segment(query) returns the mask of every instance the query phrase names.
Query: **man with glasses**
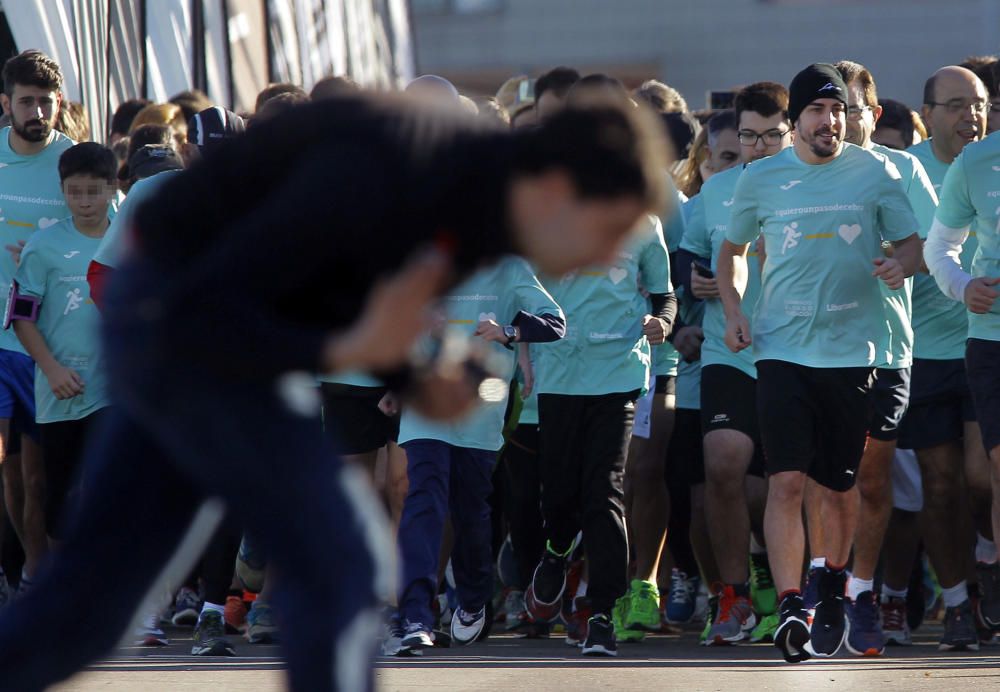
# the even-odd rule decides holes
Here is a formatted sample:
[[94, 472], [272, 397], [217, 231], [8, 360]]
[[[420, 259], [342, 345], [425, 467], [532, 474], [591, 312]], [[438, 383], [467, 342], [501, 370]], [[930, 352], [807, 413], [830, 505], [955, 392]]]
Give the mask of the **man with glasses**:
[[[816, 63], [794, 77], [789, 92], [789, 119], [795, 127], [794, 147], [747, 167], [735, 187], [730, 223], [718, 258], [718, 287], [726, 318], [725, 344], [736, 354], [752, 345], [758, 374], [757, 395], [759, 416], [769, 478], [765, 532], [780, 605], [780, 622], [773, 640], [789, 663], [837, 653], [845, 635], [844, 594], [853, 533], [852, 490], [868, 431], [867, 399], [880, 354], [889, 345], [880, 282], [897, 291], [919, 266], [921, 246], [916, 231], [919, 224], [899, 183], [900, 173], [887, 158], [843, 142], [846, 132], [847, 86], [834, 66]], [[805, 540], [801, 516], [807, 475], [832, 492], [823, 495], [828, 549], [811, 626], [799, 588]], [[766, 254], [759, 299], [750, 319], [741, 306], [747, 273], [747, 250], [760, 234], [764, 239]], [[882, 241], [894, 244], [893, 257], [883, 255]]]
[[[703, 323], [701, 409], [705, 463], [705, 509], [708, 532], [723, 583], [718, 609], [705, 639], [708, 645], [722, 645], [771, 635], [776, 625], [776, 602], [765, 552], [749, 556], [752, 525], [761, 533], [766, 489], [756, 403], [756, 370], [751, 352], [732, 353], [724, 344], [725, 318], [715, 278], [707, 278], [702, 267], [692, 266], [690, 289], [695, 297], [706, 300]], [[681, 248], [700, 258], [717, 259], [727, 230], [737, 181], [747, 164], [773, 155], [792, 144], [791, 125], [788, 116], [788, 92], [781, 84], [762, 82], [746, 87], [735, 96], [741, 159], [744, 165], [712, 176], [691, 203], [692, 207]], [[742, 302], [748, 316], [756, 302], [760, 284], [760, 267], [756, 259], [750, 259], [748, 285]], [[751, 600], [748, 563], [752, 560], [760, 592], [770, 591], [770, 598]], [[758, 616], [771, 620], [754, 631]]]
[[[980, 534], [991, 536], [989, 467], [966, 378], [964, 357], [968, 332], [967, 307], [944, 296], [931, 276], [924, 272], [915, 276], [912, 299], [912, 322], [914, 341], [910, 406], [900, 430], [899, 447], [914, 449], [921, 469], [924, 497], [923, 540], [941, 586], [946, 613], [944, 633], [939, 646], [943, 650], [978, 650], [979, 644], [966, 577], [972, 572], [973, 535], [969, 514], [955, 508], [969, 507]], [[940, 189], [951, 163], [969, 143], [984, 138], [989, 104], [986, 88], [972, 70], [949, 65], [932, 74], [925, 85], [922, 115], [933, 137], [907, 150], [921, 161], [936, 191]], [[979, 242], [972, 232], [960, 255], [963, 268], [968, 271]], [[995, 568], [983, 567], [978, 581], [988, 586]], [[979, 556], [985, 562], [995, 558], [988, 549]], [[996, 597], [992, 592], [983, 595], [992, 603]], [[920, 232], [925, 238], [928, 229], [921, 225]]]

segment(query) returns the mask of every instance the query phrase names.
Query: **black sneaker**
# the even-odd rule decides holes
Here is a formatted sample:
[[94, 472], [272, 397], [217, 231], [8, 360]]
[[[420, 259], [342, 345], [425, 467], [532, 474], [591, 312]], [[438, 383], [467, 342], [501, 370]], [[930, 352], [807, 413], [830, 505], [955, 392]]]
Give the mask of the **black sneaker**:
[[774, 644], [782, 653], [786, 661], [792, 663], [803, 662], [811, 657], [807, 647], [810, 637], [807, 612], [804, 607], [803, 600], [799, 594], [786, 596], [779, 606], [780, 622], [774, 634]]
[[967, 599], [958, 606], [946, 608], [944, 624], [944, 632], [938, 648], [942, 651], [978, 651], [980, 646], [979, 639], [976, 629], [971, 601]]
[[235, 649], [225, 636], [225, 628], [223, 614], [213, 610], [207, 610], [201, 614], [195, 629], [194, 642], [191, 653], [195, 656], [235, 656]]
[[810, 628], [810, 640], [809, 647], [813, 656], [828, 657], [834, 656], [842, 645], [846, 634], [846, 624], [844, 602], [844, 596], [846, 584], [846, 571], [835, 572], [825, 569], [819, 576], [818, 600]]
[[561, 612], [562, 600], [566, 585], [566, 577], [567, 555], [556, 554], [549, 545], [534, 572], [532, 581], [527, 590], [525, 596], [525, 606], [534, 621], [550, 622], [556, 619]]
[[993, 631], [1000, 630], [1000, 563], [986, 564], [977, 562], [976, 567], [980, 592], [980, 599], [978, 605], [979, 616], [983, 623]]
[[826, 571], [826, 567], [810, 567], [807, 573], [805, 580], [804, 589], [802, 595], [804, 606], [808, 613], [810, 618], [810, 624], [817, 604], [820, 598], [819, 593], [819, 586], [822, 574]]
[[609, 617], [605, 614], [599, 614], [591, 617], [588, 622], [588, 633], [582, 649], [583, 656], [617, 656], [617, 648], [613, 625]]

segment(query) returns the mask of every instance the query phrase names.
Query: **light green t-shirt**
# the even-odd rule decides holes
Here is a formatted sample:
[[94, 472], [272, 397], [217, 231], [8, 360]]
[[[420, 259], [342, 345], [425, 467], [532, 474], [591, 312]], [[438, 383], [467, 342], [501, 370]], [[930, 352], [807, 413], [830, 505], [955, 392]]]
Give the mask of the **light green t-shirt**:
[[[941, 292], [934, 279], [928, 274], [922, 272], [915, 275], [912, 296], [912, 325], [914, 333], [914, 357], [919, 359], [942, 360], [963, 359], [968, 331], [968, 314], [965, 306], [952, 300]], [[930, 140], [926, 140], [906, 150], [921, 162], [936, 192], [940, 195], [940, 190], [950, 165], [942, 162], [934, 155]], [[970, 236], [965, 242], [961, 256], [961, 262], [964, 269], [970, 272], [972, 260], [978, 246], [978, 240], [974, 232], [970, 232]], [[925, 239], [929, 227], [920, 229], [921, 238]]]
[[[519, 257], [507, 257], [493, 267], [476, 273], [443, 299], [449, 329], [459, 330], [471, 336], [481, 321], [489, 319], [504, 325], [510, 324], [519, 312], [564, 316], [559, 306], [542, 286], [527, 263]], [[480, 403], [472, 412], [458, 421], [445, 423], [428, 420], [411, 410], [404, 409], [400, 423], [399, 444], [418, 439], [437, 440], [459, 447], [498, 451], [503, 445], [502, 435], [508, 391], [506, 387], [501, 400]], [[514, 376], [516, 365], [516, 352], [492, 341], [488, 346], [505, 365], [506, 370], [499, 375], [509, 383]]]
[[668, 255], [659, 219], [649, 214], [635, 230], [612, 266], [590, 266], [562, 277], [540, 276], [541, 281], [567, 315], [567, 336], [559, 342], [532, 347], [536, 362], [536, 388], [539, 393], [582, 395], [620, 393], [646, 389], [651, 367], [650, 345], [642, 332], [642, 319], [648, 312], [648, 302], [639, 289], [640, 273], [643, 286], [651, 293], [666, 293], [672, 290]]
[[126, 229], [131, 222], [135, 212], [141, 203], [153, 196], [159, 188], [181, 171], [167, 171], [139, 180], [132, 186], [113, 219], [93, 259], [100, 264], [113, 268], [119, 268], [126, 248]]
[[[937, 217], [943, 225], [953, 228], [970, 227], [970, 237], [975, 230], [978, 240], [978, 247], [972, 262], [970, 274], [974, 277], [1000, 277], [1000, 136], [995, 133], [980, 142], [969, 144], [953, 163], [944, 180]], [[985, 314], [968, 313], [969, 325], [968, 337], [1000, 342], [1000, 301], [995, 301], [990, 311]]]
[[[0, 129], [0, 229], [2, 233], [0, 240], [0, 301], [5, 312], [8, 291], [16, 269], [13, 258], [2, 246], [28, 240], [34, 231], [48, 228], [71, 215], [62, 192], [58, 168], [60, 155], [76, 143], [58, 131], [53, 131], [51, 142], [40, 153], [24, 157], [11, 149], [9, 139], [11, 127]], [[12, 330], [0, 330], [0, 348], [26, 353]]]
[[15, 276], [20, 293], [41, 299], [37, 326], [54, 358], [62, 365], [77, 372], [85, 382], [84, 394], [65, 400], [57, 400], [52, 392], [47, 379], [39, 368], [35, 369], [36, 420], [39, 424], [81, 419], [109, 404], [99, 331], [99, 312], [90, 297], [86, 270], [101, 240], [80, 233], [69, 218], [32, 234], [23, 251]]
[[889, 333], [879, 279], [872, 276], [874, 259], [882, 256], [881, 241], [900, 241], [916, 233], [919, 225], [902, 188], [898, 169], [885, 157], [847, 143], [838, 157], [825, 165], [810, 165], [800, 161], [793, 147], [748, 165], [737, 182], [727, 239], [736, 244], [752, 243], [761, 232], [764, 236], [766, 260], [762, 273], [760, 296], [751, 320], [755, 360], [775, 359], [813, 367], [875, 367], [889, 344]]
[[[668, 194], [672, 199], [672, 205], [669, 213], [663, 221], [663, 229], [664, 239], [670, 254], [677, 251], [685, 232], [686, 219], [683, 210], [687, 201], [683, 194], [676, 189], [671, 176], [668, 176]], [[670, 342], [666, 342], [660, 345], [651, 347], [653, 364], [651, 373], [655, 376], [676, 376], [681, 359], [679, 354]]]
[[[744, 167], [734, 167], [713, 176], [703, 184], [700, 194], [690, 200], [691, 210], [685, 235], [681, 247], [701, 257], [711, 258], [711, 266], [716, 272], [720, 248], [729, 227], [736, 185]], [[756, 370], [753, 353], [748, 348], [735, 354], [726, 347], [724, 339], [726, 321], [721, 299], [706, 299], [702, 326], [705, 334], [705, 341], [702, 345], [702, 365], [724, 365], [738, 369], [756, 379]], [[747, 257], [748, 279], [741, 306], [748, 319], [752, 314], [760, 292], [760, 264], [755, 242], [751, 242]]]
[[347, 372], [335, 373], [327, 375], [320, 375], [316, 378], [319, 382], [349, 385], [359, 387], [376, 388], [384, 386], [383, 382], [367, 373], [362, 371], [349, 371]]
[[[879, 282], [885, 300], [886, 316], [890, 330], [890, 345], [883, 362], [878, 367], [889, 369], [902, 369], [912, 366], [914, 336], [912, 326], [912, 296], [914, 277], [908, 277], [902, 290], [892, 290], [883, 282]], [[932, 223], [937, 206], [937, 196], [932, 184], [919, 160], [909, 153], [875, 144], [873, 150], [887, 157], [897, 168], [901, 176], [901, 183], [920, 226], [919, 232], [921, 237], [925, 237]]]

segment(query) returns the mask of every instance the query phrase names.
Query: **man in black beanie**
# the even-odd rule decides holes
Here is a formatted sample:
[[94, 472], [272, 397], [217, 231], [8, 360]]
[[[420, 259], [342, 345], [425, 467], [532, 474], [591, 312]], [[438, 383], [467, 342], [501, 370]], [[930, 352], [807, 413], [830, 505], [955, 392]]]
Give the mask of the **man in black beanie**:
[[[857, 512], [853, 486], [869, 429], [868, 396], [877, 366], [891, 345], [879, 282], [897, 291], [916, 270], [922, 256], [917, 223], [894, 165], [883, 156], [844, 142], [848, 91], [834, 66], [815, 63], [796, 75], [790, 86], [789, 113], [796, 135], [793, 147], [747, 166], [735, 187], [730, 224], [717, 261], [718, 288], [726, 316], [726, 345], [735, 353], [752, 345], [758, 375], [757, 400], [769, 481], [764, 531], [780, 605], [780, 624], [774, 635], [775, 644], [790, 663], [835, 654], [845, 638], [844, 589]], [[817, 594], [812, 624], [800, 591], [804, 537], [801, 515], [807, 477], [830, 491], [822, 494], [823, 515], [827, 523], [825, 561], [812, 586]], [[763, 234], [766, 254], [760, 295], [750, 323], [740, 307], [747, 271], [747, 248]], [[882, 254], [883, 240], [894, 244], [893, 257]]]

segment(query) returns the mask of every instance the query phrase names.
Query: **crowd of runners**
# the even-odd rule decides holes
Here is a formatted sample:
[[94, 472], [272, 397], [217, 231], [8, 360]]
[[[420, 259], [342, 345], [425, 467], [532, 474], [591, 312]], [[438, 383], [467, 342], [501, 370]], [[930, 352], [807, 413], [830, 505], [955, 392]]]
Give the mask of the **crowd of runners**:
[[[178, 544], [189, 559], [169, 584], [169, 603], [153, 588], [133, 634], [138, 645], [164, 645], [166, 625], [194, 628], [194, 656], [221, 656], [260, 642], [285, 642], [295, 685], [311, 689], [294, 671], [328, 639], [388, 656], [414, 656], [431, 647], [468, 645], [501, 631], [527, 638], [562, 637], [584, 655], [609, 656], [650, 633], [677, 632], [706, 647], [772, 640], [788, 662], [836, 655], [879, 656], [891, 645], [906, 646], [924, 619], [943, 615], [940, 650], [979, 651], [1000, 626], [1000, 134], [1000, 59], [976, 56], [928, 75], [920, 104], [887, 99], [876, 92], [877, 65], [817, 63], [724, 93], [727, 108], [693, 111], [678, 91], [654, 79], [631, 89], [609, 76], [562, 68], [506, 81], [494, 97], [464, 96], [445, 78], [423, 75], [397, 95], [372, 95], [344, 76], [326, 78], [308, 93], [294, 84], [272, 84], [260, 93], [253, 113], [236, 114], [189, 90], [162, 104], [136, 100], [120, 105], [99, 145], [87, 130], [86, 107], [65, 98], [59, 65], [38, 51], [24, 51], [4, 64], [0, 145], [0, 279], [7, 297], [0, 347], [0, 446], [5, 514], [0, 609], [21, 605], [21, 620], [69, 617], [57, 592], [80, 592], [81, 579], [112, 581], [113, 623], [124, 623]], [[360, 340], [327, 350], [311, 327], [333, 313], [349, 325], [380, 300], [387, 314], [376, 342], [402, 342], [407, 367]], [[344, 462], [343, 488], [309, 487], [313, 464], [325, 463], [303, 442], [321, 422], [326, 443]], [[463, 271], [446, 280], [436, 250], [411, 259], [394, 281], [376, 281], [422, 246], [448, 250]], [[182, 533], [205, 495], [228, 499], [202, 532]], [[375, 557], [354, 560], [349, 544], [322, 543], [340, 530], [365, 535]], [[281, 401], [283, 415], [249, 405], [265, 389]], [[329, 633], [295, 632], [304, 618], [329, 620]], [[0, 611], [0, 652], [19, 621]], [[624, 223], [628, 235], [605, 248], [602, 233]], [[176, 456], [177, 478], [146, 473]], [[156, 510], [171, 520], [151, 527], [135, 513]], [[379, 615], [362, 627], [352, 614], [370, 605]], [[171, 374], [152, 377], [148, 357]], [[324, 550], [323, 563], [294, 569]], [[532, 230], [510, 243], [507, 228]], [[420, 299], [440, 294], [426, 315]]]

